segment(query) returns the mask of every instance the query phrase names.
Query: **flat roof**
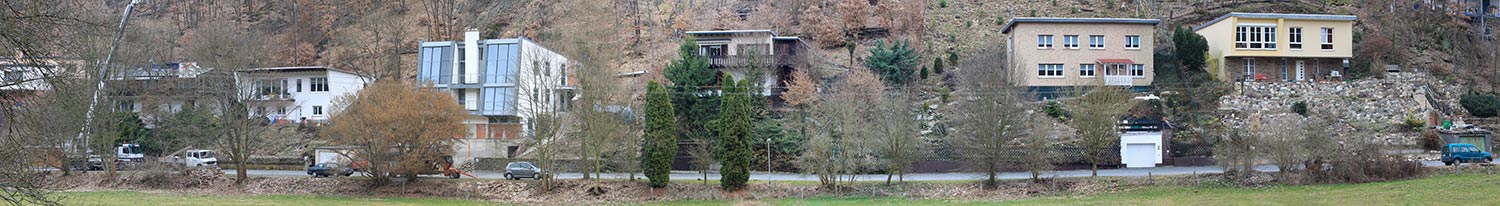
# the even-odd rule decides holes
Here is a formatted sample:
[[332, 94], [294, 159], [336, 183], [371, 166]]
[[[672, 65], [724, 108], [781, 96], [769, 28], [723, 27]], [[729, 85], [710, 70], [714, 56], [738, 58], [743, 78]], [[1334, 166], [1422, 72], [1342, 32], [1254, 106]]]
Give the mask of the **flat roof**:
[[1294, 14], [1272, 13], [1256, 13], [1232, 12], [1193, 28], [1194, 32], [1211, 25], [1212, 25], [1231, 17], [1265, 19], [1283, 19], [1306, 20], [1335, 21], [1353, 21], [1357, 20], [1357, 16], [1351, 15], [1310, 14]]
[[773, 36], [777, 36], [775, 32], [770, 30], [702, 30], [698, 31], [689, 31], [685, 34], [724, 34], [745, 33], [769, 33]]
[[1162, 22], [1158, 19], [1119, 18], [1064, 18], [1042, 17], [1017, 17], [1007, 22], [1002, 29], [1002, 34], [1008, 34], [1016, 24], [1023, 23], [1083, 23], [1106, 24], [1149, 24], [1154, 25]]
[[369, 76], [345, 70], [330, 68], [332, 67], [320, 66], [290, 66], [288, 67], [274, 67], [260, 68], [242, 69], [237, 71], [242, 72], [293, 72], [312, 71], [323, 70], [340, 72], [365, 77], [371, 77]]

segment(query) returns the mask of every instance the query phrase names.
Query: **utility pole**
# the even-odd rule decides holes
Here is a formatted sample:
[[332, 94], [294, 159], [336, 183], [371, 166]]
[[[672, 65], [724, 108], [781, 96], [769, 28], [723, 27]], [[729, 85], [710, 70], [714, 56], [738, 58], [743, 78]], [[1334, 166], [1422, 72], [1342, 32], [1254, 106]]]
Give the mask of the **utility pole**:
[[123, 36], [125, 27], [133, 8], [140, 0], [132, 0], [125, 8], [120, 21], [115, 37], [111, 46], [99, 68], [98, 73], [98, 82], [96, 88], [93, 93], [91, 103], [87, 110], [84, 123], [81, 128], [78, 139], [83, 139], [85, 158], [93, 153], [91, 149], [87, 149], [87, 144], [91, 143], [90, 129], [94, 116], [95, 111], [100, 98], [100, 94], [105, 85], [107, 72], [113, 55], [117, 49]]

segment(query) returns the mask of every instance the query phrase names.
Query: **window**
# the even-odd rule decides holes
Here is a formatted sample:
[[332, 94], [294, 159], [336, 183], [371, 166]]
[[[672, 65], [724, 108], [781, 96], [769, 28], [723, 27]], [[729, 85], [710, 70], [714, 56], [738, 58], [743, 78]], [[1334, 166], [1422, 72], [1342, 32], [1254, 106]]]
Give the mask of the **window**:
[[1273, 25], [1241, 25], [1237, 27], [1235, 40], [1237, 49], [1276, 50], [1276, 27]]
[[300, 92], [299, 93], [303, 91], [302, 86], [302, 79], [296, 79], [295, 84], [296, 92]]
[[768, 44], [738, 44], [737, 47], [738, 51], [737, 52], [738, 55], [768, 55]]
[[1145, 77], [1144, 66], [1143, 64], [1134, 64], [1129, 66], [1129, 72], [1130, 76], [1135, 77]]
[[1326, 50], [1334, 50], [1333, 39], [1333, 28], [1322, 28], [1321, 49]]
[[1053, 35], [1038, 35], [1038, 48], [1046, 49], [1048, 48], [1052, 48], [1053, 46]]
[[325, 92], [329, 91], [328, 79], [325, 77], [315, 77], [310, 79], [310, 92]]
[[1039, 70], [1038, 77], [1063, 77], [1063, 64], [1039, 64]]
[[467, 96], [464, 89], [456, 89], [455, 92], [456, 92], [457, 100], [458, 104], [463, 105], [465, 105], [466, 101], [466, 96]]
[[1075, 49], [1079, 48], [1079, 39], [1078, 35], [1065, 35], [1064, 38], [1064, 45], [1062, 45], [1066, 48]]
[[1244, 59], [1244, 74], [1247, 78], [1253, 76], [1255, 73], [1255, 64], [1254, 59]]
[[322, 115], [324, 114], [322, 106], [312, 106], [313, 115]]
[[1138, 35], [1128, 35], [1124, 38], [1126, 39], [1125, 44], [1125, 48], [1130, 49], [1139, 49], [1140, 47], [1140, 36]]
[[128, 100], [121, 100], [117, 102], [117, 111], [134, 111], [135, 109], [135, 102]]
[[726, 49], [726, 45], [700, 45], [700, 55], [707, 56], [711, 58], [721, 58], [727, 54]]
[[1090, 78], [1095, 76], [1095, 65], [1093, 64], [1081, 64], [1079, 68], [1080, 77], [1086, 78]]
[[1303, 48], [1303, 44], [1302, 29], [1301, 27], [1292, 27], [1288, 29], [1289, 35], [1289, 48], [1295, 50], [1299, 50]]
[[1091, 35], [1090, 38], [1090, 46], [1089, 44], [1090, 49], [1104, 49], [1105, 47], [1105, 37], [1101, 35]]

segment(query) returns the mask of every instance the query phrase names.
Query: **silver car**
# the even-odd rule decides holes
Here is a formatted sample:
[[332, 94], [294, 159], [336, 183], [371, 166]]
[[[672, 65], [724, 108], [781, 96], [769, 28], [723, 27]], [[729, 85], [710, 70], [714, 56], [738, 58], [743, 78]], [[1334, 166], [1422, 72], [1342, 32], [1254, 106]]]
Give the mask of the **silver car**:
[[542, 169], [529, 162], [511, 162], [507, 164], [506, 169], [505, 178], [513, 180], [518, 180], [524, 178], [530, 178], [538, 180], [542, 178], [545, 174]]

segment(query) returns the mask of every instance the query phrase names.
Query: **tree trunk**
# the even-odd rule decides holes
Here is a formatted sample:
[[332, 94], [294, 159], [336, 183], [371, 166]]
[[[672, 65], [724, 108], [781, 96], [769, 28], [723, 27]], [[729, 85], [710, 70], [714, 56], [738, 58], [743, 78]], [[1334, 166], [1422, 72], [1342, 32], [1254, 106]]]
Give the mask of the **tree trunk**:
[[894, 175], [894, 173], [888, 173], [887, 178], [885, 183], [886, 185], [890, 185], [892, 181], [892, 179]]
[[1091, 177], [1097, 177], [1098, 175], [1098, 164], [1096, 163], [1092, 164], [1091, 165], [1091, 173], [1092, 171]]
[[241, 185], [247, 177], [247, 169], [245, 163], [248, 161], [237, 161], [236, 164], [236, 179], [235, 184], [237, 185]]

